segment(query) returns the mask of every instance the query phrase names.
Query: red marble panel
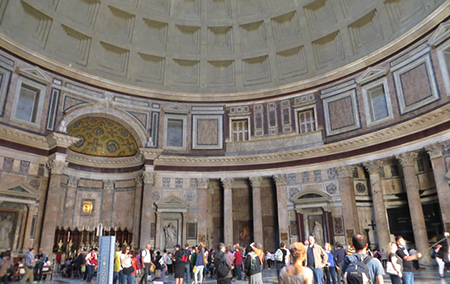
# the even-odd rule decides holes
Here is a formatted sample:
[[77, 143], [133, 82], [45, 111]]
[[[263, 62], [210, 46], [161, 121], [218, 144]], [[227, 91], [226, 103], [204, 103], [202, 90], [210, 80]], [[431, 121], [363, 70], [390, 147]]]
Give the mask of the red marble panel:
[[352, 101], [351, 97], [346, 97], [329, 103], [329, 114], [332, 131], [333, 130], [353, 125], [355, 124], [354, 118], [353, 114]]
[[424, 63], [399, 76], [401, 80], [403, 90], [403, 94], [406, 106], [409, 106], [422, 100], [432, 95], [431, 88], [429, 80], [425, 63]]

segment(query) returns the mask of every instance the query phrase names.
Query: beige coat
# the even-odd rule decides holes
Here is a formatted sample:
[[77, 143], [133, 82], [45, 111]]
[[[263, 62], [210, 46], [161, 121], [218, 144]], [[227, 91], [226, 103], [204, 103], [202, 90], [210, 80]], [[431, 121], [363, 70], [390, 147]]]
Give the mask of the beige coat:
[[[324, 250], [320, 245], [316, 244], [313, 247], [313, 251], [315, 267], [313, 268], [319, 268], [319, 267], [323, 268], [327, 264], [328, 258], [328, 256]], [[306, 266], [308, 266], [307, 260], [307, 256], [305, 260]], [[308, 246], [307, 250], [309, 248]]]

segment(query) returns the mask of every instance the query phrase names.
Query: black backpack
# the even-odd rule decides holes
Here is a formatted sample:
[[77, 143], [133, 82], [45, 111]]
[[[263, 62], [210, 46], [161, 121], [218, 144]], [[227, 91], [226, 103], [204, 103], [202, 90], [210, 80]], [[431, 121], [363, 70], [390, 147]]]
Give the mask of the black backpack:
[[364, 284], [371, 283], [369, 276], [369, 271], [367, 265], [372, 258], [371, 256], [367, 256], [363, 258], [359, 255], [346, 256], [345, 261], [347, 264], [346, 270], [344, 272], [344, 276], [347, 284]]
[[229, 272], [229, 269], [224, 258], [224, 257], [228, 257], [224, 254], [222, 254], [220, 258], [215, 260], [216, 269], [218, 277], [219, 278], [226, 278]]

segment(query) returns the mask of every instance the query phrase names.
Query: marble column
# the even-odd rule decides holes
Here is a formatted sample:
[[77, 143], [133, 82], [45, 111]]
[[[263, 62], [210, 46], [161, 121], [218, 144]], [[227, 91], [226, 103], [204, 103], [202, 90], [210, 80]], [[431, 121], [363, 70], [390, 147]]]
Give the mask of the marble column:
[[250, 181], [252, 186], [252, 197], [253, 219], [253, 234], [255, 243], [264, 244], [263, 226], [262, 217], [261, 193], [261, 189], [263, 178], [260, 176], [256, 177], [250, 177]]
[[[36, 204], [29, 204], [28, 206], [27, 204], [28, 210], [27, 220], [26, 223], [26, 227], [23, 245], [20, 249], [24, 250], [30, 247], [34, 247], [34, 241], [35, 237], [31, 239], [31, 233], [33, 216], [37, 216], [38, 208]], [[37, 226], [37, 224], [34, 225]]]
[[301, 210], [297, 210], [296, 213], [297, 224], [298, 234], [298, 241], [303, 243], [306, 239], [305, 234], [304, 219], [304, 215], [302, 211]]
[[[158, 234], [151, 236], [151, 225], [154, 213], [153, 208], [153, 201], [152, 192], [155, 179], [155, 172], [143, 172], [143, 180], [144, 184], [143, 186], [141, 216], [140, 242], [142, 246], [143, 246], [149, 243], [152, 244], [151, 238], [154, 238], [154, 242], [156, 241]], [[156, 247], [156, 243], [152, 243], [154, 247]], [[158, 223], [156, 227], [157, 229], [159, 224]]]
[[414, 164], [416, 161], [418, 153], [414, 152], [410, 152], [406, 153], [402, 153], [396, 156], [402, 165], [408, 201], [414, 235], [415, 243], [417, 250], [423, 254], [423, 257], [418, 261], [425, 265], [431, 265], [432, 261], [429, 253], [427, 232], [425, 222], [422, 205], [420, 198], [418, 180], [415, 171]]
[[198, 243], [206, 244], [207, 238], [207, 197], [209, 185], [209, 179], [204, 178], [200, 178], [196, 180], [198, 185], [197, 190], [197, 202], [198, 206], [197, 213], [197, 222], [198, 226], [197, 233], [197, 239]]
[[142, 185], [143, 187], [142, 179], [142, 175], [138, 175], [140, 176], [135, 177], [135, 190], [134, 207], [133, 228], [133, 237], [134, 247], [140, 248], [141, 247], [145, 247], [146, 244], [144, 244], [140, 242], [141, 222], [141, 217], [142, 195], [143, 190]]
[[77, 186], [79, 178], [75, 176], [69, 176], [68, 185], [67, 183], [67, 188], [64, 205], [65, 208], [64, 213], [63, 226], [66, 228], [71, 227], [69, 228], [74, 229], [73, 225], [74, 213], [76, 209], [75, 207], [76, 195]]
[[446, 168], [445, 161], [443, 155], [443, 145], [440, 143], [436, 143], [425, 147], [430, 157], [431, 162], [435, 181], [436, 189], [439, 201], [442, 218], [443, 221], [444, 231], [450, 231], [450, 190], [448, 180], [446, 177]]
[[352, 175], [354, 168], [353, 166], [344, 166], [336, 168], [339, 178], [339, 185], [341, 198], [343, 219], [344, 219], [344, 224], [346, 235], [347, 244], [351, 244], [351, 239], [353, 235], [357, 233], [361, 233], [359, 226], [357, 211], [353, 181]]
[[380, 173], [383, 163], [381, 160], [376, 160], [363, 163], [364, 167], [366, 168], [369, 173], [372, 195], [373, 207], [376, 226], [376, 231], [378, 238], [379, 248], [386, 248], [390, 241], [390, 231], [387, 214], [382, 187], [381, 186]]
[[325, 224], [324, 228], [325, 226], [326, 233], [325, 231], [326, 242], [331, 243], [329, 244], [334, 245], [334, 233], [333, 229], [332, 216], [331, 209], [328, 205], [325, 209], [324, 207], [323, 215], [323, 219]]
[[232, 204], [232, 191], [234, 180], [233, 178], [222, 178], [221, 181], [223, 185], [224, 191], [224, 241], [225, 245], [232, 245], [233, 243], [233, 211]]
[[286, 182], [287, 178], [286, 174], [277, 174], [273, 176], [276, 186], [277, 209], [278, 221], [278, 225], [279, 241], [282, 242], [288, 243], [289, 236], [288, 227], [289, 226], [288, 222], [287, 201]]
[[111, 227], [115, 226], [115, 224], [113, 218], [113, 213], [112, 215], [114, 200], [114, 181], [112, 180], [103, 180], [103, 185], [102, 202], [100, 220], [104, 225], [106, 227]]
[[156, 231], [154, 243], [154, 248], [157, 249], [162, 249], [164, 248], [161, 243], [161, 225], [160, 227], [161, 219], [161, 214], [160, 212], [156, 212]]
[[56, 160], [51, 160], [47, 165], [50, 170], [50, 180], [49, 184], [45, 209], [43, 226], [41, 236], [41, 241], [40, 245], [49, 256], [53, 253], [53, 248], [55, 232], [56, 227], [58, 224], [57, 219], [62, 215], [58, 215], [61, 207], [61, 200], [62, 192], [61, 183], [63, 170], [67, 167], [68, 163], [64, 161]]

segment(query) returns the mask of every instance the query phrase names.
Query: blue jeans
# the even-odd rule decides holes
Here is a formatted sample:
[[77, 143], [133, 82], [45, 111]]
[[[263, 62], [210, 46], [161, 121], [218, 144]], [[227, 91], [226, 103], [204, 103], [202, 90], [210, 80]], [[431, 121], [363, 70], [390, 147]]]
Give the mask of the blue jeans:
[[336, 284], [336, 269], [333, 265], [333, 267], [326, 267], [325, 270], [325, 275], [326, 283], [329, 284]]
[[122, 275], [122, 283], [125, 284], [127, 281], [127, 284], [133, 284], [134, 282], [134, 275], [130, 274], [128, 274], [122, 273], [123, 277]]
[[190, 264], [188, 261], [185, 266], [186, 274], [185, 272], [186, 278], [186, 283], [190, 284], [190, 274], [191, 276]]
[[124, 275], [123, 270], [120, 270], [119, 273], [118, 277], [119, 283], [119, 284], [123, 284], [124, 279]]
[[390, 276], [392, 284], [401, 284], [402, 282], [401, 278], [397, 275], [394, 275], [390, 274]]
[[86, 265], [87, 277], [87, 281], [90, 282], [91, 282], [95, 271], [95, 266], [93, 265]]
[[241, 268], [243, 266], [239, 265], [235, 265], [235, 271], [237, 280], [241, 280], [242, 279]]
[[403, 279], [402, 277], [403, 284], [414, 284], [414, 276], [413, 272], [403, 272]]
[[318, 268], [313, 268], [310, 267], [311, 270], [312, 268], [313, 273], [313, 283], [316, 284], [320, 284], [324, 283], [322, 281], [322, 276], [323, 274], [322, 269]]

